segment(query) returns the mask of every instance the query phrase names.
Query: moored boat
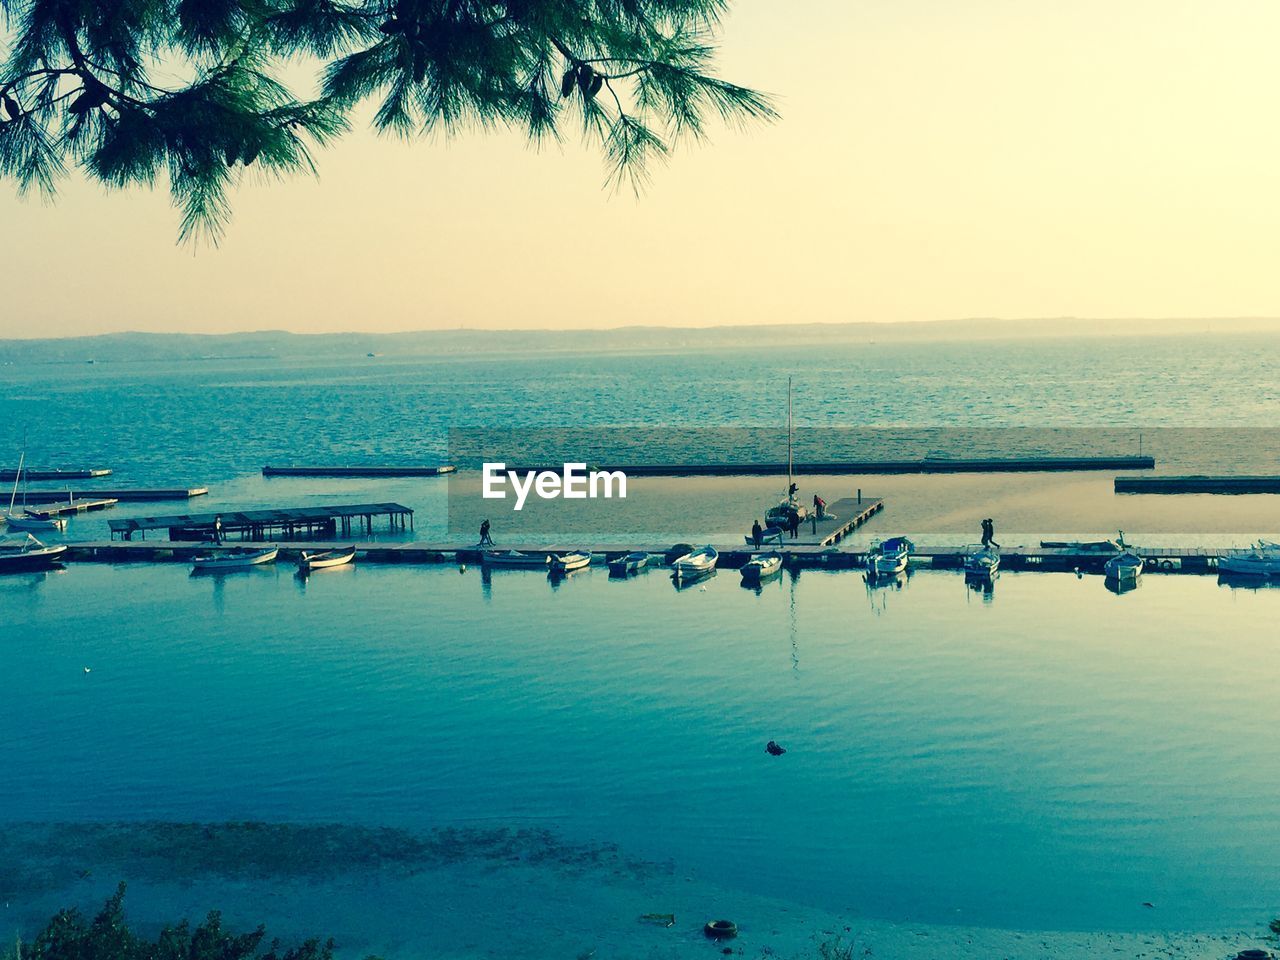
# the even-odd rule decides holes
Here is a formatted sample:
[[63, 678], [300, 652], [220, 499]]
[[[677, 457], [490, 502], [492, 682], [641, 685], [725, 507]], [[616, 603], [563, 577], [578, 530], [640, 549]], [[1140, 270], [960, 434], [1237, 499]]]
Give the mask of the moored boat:
[[1253, 547], [1230, 551], [1218, 559], [1217, 568], [1220, 573], [1240, 576], [1263, 577], [1280, 577], [1280, 544], [1259, 540]]
[[964, 569], [966, 576], [973, 578], [993, 578], [998, 571], [1000, 564], [1000, 556], [999, 549], [992, 545], [972, 545], [967, 547], [964, 556]]
[[482, 562], [485, 566], [494, 567], [535, 568], [544, 568], [550, 563], [550, 555], [543, 553], [525, 553], [513, 550], [498, 552], [487, 551], [482, 554]]
[[1104, 572], [1107, 578], [1123, 584], [1136, 582], [1144, 570], [1145, 562], [1141, 557], [1131, 551], [1126, 550], [1107, 560], [1104, 566]]
[[611, 576], [626, 576], [647, 566], [649, 558], [649, 553], [641, 551], [634, 551], [615, 558], [609, 561], [608, 565]]
[[866, 561], [868, 574], [874, 577], [883, 576], [891, 576], [906, 571], [914, 544], [906, 537], [894, 537], [883, 541], [873, 541], [869, 550]]
[[192, 560], [193, 572], [226, 571], [246, 569], [274, 562], [279, 554], [278, 546], [256, 550], [243, 550], [239, 549], [197, 556]]
[[712, 545], [707, 545], [699, 549], [685, 554], [672, 562], [673, 576], [678, 579], [700, 576], [714, 570], [718, 559], [718, 552]]
[[301, 553], [298, 564], [299, 572], [307, 573], [313, 570], [324, 569], [350, 564], [354, 561], [357, 548], [353, 545], [347, 548], [317, 553]]
[[39, 513], [27, 510], [25, 506], [26, 496], [26, 488], [24, 484], [24, 506], [20, 513], [14, 512], [19, 483], [24, 477], [25, 455], [25, 444], [18, 467], [14, 475], [14, 483], [9, 506], [4, 518], [10, 529], [31, 532], [61, 532], [66, 530], [66, 520], [58, 516]]
[[29, 534], [23, 538], [0, 539], [0, 573], [9, 572], [21, 572], [48, 569], [56, 565], [68, 549], [64, 544], [47, 545]]
[[767, 553], [755, 555], [739, 569], [744, 582], [753, 583], [758, 583], [780, 572], [782, 568], [783, 558], [781, 552], [774, 551]]
[[548, 560], [549, 571], [551, 575], [561, 575], [585, 568], [591, 563], [592, 557], [588, 551], [574, 551], [566, 553], [551, 555]]
[[62, 517], [35, 514], [28, 512], [17, 514], [10, 512], [4, 518], [10, 529], [32, 532], [64, 532], [68, 522]]

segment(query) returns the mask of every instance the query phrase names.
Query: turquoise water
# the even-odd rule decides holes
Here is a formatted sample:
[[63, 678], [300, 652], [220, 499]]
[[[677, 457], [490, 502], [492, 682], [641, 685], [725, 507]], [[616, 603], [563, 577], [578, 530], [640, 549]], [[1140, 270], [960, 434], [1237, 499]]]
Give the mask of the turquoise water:
[[[294, 580], [286, 569], [192, 579], [184, 566], [75, 566], [58, 573], [1, 577], [0, 821], [229, 820], [329, 821], [419, 827], [453, 823], [545, 824], [569, 839], [600, 840], [732, 888], [883, 918], [1047, 928], [1215, 928], [1253, 924], [1274, 913], [1280, 858], [1280, 765], [1276, 758], [1279, 589], [1231, 590], [1208, 578], [1150, 576], [1138, 591], [1117, 598], [1092, 577], [1005, 574], [985, 600], [949, 573], [919, 572], [901, 589], [870, 591], [857, 575], [808, 572], [749, 593], [731, 572], [679, 594], [659, 571], [620, 584], [593, 570], [554, 589], [537, 573], [364, 566]], [[786, 374], [797, 370], [796, 419], [802, 430], [818, 426], [1274, 426], [1280, 406], [1275, 337], [833, 347], [820, 355], [766, 351], [640, 356], [356, 360], [346, 365], [261, 360], [53, 366], [0, 370], [0, 443], [17, 452], [25, 428], [34, 463], [114, 467], [119, 485], [215, 484], [218, 506], [393, 499], [439, 514], [444, 489], [433, 482], [266, 482], [255, 474], [265, 462], [438, 461], [450, 426], [777, 425]], [[101, 536], [106, 515], [73, 520], [69, 536]], [[1273, 470], [1279, 453], [1253, 449], [1251, 468]], [[1182, 448], [1183, 465], [1203, 462], [1192, 444]], [[773, 738], [789, 749], [776, 759], [762, 749]]]
[[[445, 823], [539, 823], [572, 838], [617, 842], [632, 855], [667, 861], [725, 886], [886, 918], [1054, 928], [1216, 928], [1270, 917], [1280, 873], [1280, 766], [1276, 762], [1279, 590], [1230, 590], [1205, 577], [1149, 577], [1138, 591], [1117, 598], [1096, 578], [1005, 574], [985, 601], [952, 573], [918, 572], [900, 589], [870, 591], [856, 574], [803, 573], [748, 592], [731, 573], [679, 594], [659, 570], [622, 583], [593, 570], [553, 589], [540, 574], [363, 566], [314, 576], [304, 586], [281, 569], [216, 578], [190, 577], [182, 566], [79, 566], [60, 573], [4, 578], [0, 766], [7, 774], [2, 814], [7, 820], [292, 820], [423, 826]], [[762, 749], [773, 738], [789, 750], [776, 759]]]
[[[823, 351], [747, 350], [638, 355], [353, 358], [349, 364], [255, 359], [170, 363], [64, 364], [0, 368], [0, 459], [15, 458], [27, 431], [29, 460], [36, 465], [110, 466], [118, 482], [144, 486], [215, 484], [255, 472], [268, 462], [435, 462], [446, 456], [448, 427], [682, 426], [779, 425], [784, 415], [786, 375], [796, 374], [794, 403], [800, 456], [824, 454], [803, 449], [806, 428], [846, 426], [1037, 427], [1200, 426], [1275, 427], [1280, 400], [1280, 338], [1254, 335], [1144, 339], [1053, 340], [1026, 342], [833, 345]], [[1266, 460], [1274, 468], [1280, 452], [1272, 449]]]

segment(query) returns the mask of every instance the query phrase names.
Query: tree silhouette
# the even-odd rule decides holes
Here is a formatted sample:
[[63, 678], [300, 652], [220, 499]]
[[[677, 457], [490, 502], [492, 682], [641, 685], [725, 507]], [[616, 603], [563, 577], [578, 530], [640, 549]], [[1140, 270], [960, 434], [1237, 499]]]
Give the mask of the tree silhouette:
[[[561, 138], [565, 124], [575, 120], [585, 138], [601, 147], [609, 168], [608, 183], [643, 184], [652, 160], [663, 157], [681, 137], [700, 138], [711, 115], [738, 122], [775, 116], [764, 95], [711, 74], [715, 32], [729, 0], [128, 0], [0, 0], [8, 31], [0, 75], [0, 175], [15, 177], [20, 190], [51, 192], [70, 166], [109, 186], [153, 185], [164, 176], [181, 216], [180, 237], [219, 238], [229, 218], [228, 191], [250, 168], [278, 176], [314, 169], [311, 148], [344, 133], [355, 106], [372, 100], [376, 129], [401, 135], [505, 126], [522, 129], [533, 142]], [[297, 99], [280, 77], [301, 60], [320, 69], [319, 95]]]

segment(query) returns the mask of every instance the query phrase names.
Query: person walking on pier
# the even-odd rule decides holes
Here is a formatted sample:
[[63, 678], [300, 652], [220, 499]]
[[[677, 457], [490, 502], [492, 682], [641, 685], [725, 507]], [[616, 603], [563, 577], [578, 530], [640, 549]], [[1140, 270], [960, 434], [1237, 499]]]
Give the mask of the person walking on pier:
[[987, 518], [982, 521], [982, 547], [994, 546], [998, 548], [1000, 545], [994, 541], [994, 524], [993, 519]]
[[480, 536], [479, 545], [491, 545], [494, 543], [490, 533], [490, 522], [487, 518], [482, 521], [480, 528]]
[[757, 518], [753, 523], [751, 530], [752, 541], [756, 550], [761, 549], [763, 534], [763, 529], [759, 520]]

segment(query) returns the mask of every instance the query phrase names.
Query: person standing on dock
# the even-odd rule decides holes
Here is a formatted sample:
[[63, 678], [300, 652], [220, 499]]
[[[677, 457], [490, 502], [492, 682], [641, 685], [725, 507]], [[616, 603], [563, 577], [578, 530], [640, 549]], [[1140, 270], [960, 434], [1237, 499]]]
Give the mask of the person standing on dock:
[[221, 515], [216, 515], [214, 519], [213, 528], [213, 537], [215, 545], [221, 545], [223, 541], [223, 525]]
[[751, 530], [752, 541], [756, 550], [761, 549], [763, 534], [763, 529], [759, 520], [757, 518], [753, 523]]
[[490, 522], [487, 518], [482, 521], [480, 528], [480, 536], [479, 545], [493, 545], [493, 541], [490, 533]]
[[788, 510], [788, 523], [791, 539], [797, 539], [801, 521], [799, 511], [795, 509]]

